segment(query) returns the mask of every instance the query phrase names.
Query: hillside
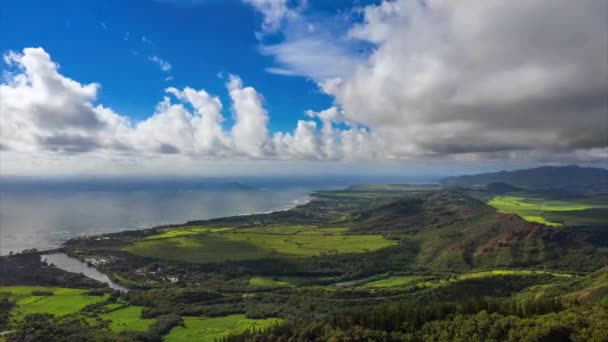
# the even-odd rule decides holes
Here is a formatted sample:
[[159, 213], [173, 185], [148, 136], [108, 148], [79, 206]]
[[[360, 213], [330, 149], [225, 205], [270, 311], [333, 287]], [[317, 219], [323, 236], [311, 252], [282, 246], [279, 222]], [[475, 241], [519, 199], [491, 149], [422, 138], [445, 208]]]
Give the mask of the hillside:
[[507, 171], [450, 177], [441, 180], [442, 184], [449, 185], [472, 186], [482, 186], [494, 183], [504, 183], [512, 186], [530, 189], [557, 189], [575, 193], [604, 193], [608, 192], [608, 170], [601, 168], [582, 167], [574, 165], [568, 166], [544, 166], [536, 168], [511, 171]]
[[[608, 196], [582, 196], [566, 199], [547, 199], [544, 191], [530, 191], [500, 182], [484, 187], [469, 188], [431, 185], [362, 185], [339, 191], [314, 192], [312, 201], [285, 211], [188, 222], [184, 224], [73, 239], [63, 245], [62, 251], [81, 260], [96, 261], [95, 267], [129, 290], [128, 294], [111, 291], [40, 262], [38, 254], [11, 256], [4, 259], [5, 277], [0, 277], [0, 307], [8, 307], [9, 315], [0, 315], [0, 328], [14, 329], [8, 340], [20, 340], [32, 330], [46, 334], [46, 326], [58, 327], [57, 335], [70, 328], [91, 340], [115, 341], [200, 340], [249, 341], [253, 332], [259, 341], [312, 340], [370, 340], [403, 341], [459, 340], [458, 336], [468, 336], [467, 325], [481, 328], [475, 334], [495, 333], [482, 340], [507, 340], [507, 336], [537, 336], [530, 341], [574, 340], [602, 340], [608, 257], [608, 222], [603, 214], [608, 206]], [[110, 321], [103, 325], [88, 326], [86, 321]], [[78, 304], [67, 307], [61, 303], [68, 298]], [[39, 313], [67, 313], [57, 317]], [[537, 222], [542, 218], [555, 226]]]
[[[419, 249], [417, 262], [420, 267], [436, 270], [463, 270], [471, 268], [514, 267], [545, 267], [557, 269], [580, 270], [593, 270], [608, 264], [608, 254], [596, 248], [602, 245], [597, 241], [592, 243], [582, 230], [558, 229], [534, 222], [530, 222], [517, 215], [508, 213], [499, 213], [495, 209], [457, 189], [449, 189], [396, 199], [390, 203], [356, 215], [351, 226], [351, 232], [359, 234], [373, 234], [398, 235], [410, 242], [416, 243]], [[598, 227], [595, 231], [604, 231]]]

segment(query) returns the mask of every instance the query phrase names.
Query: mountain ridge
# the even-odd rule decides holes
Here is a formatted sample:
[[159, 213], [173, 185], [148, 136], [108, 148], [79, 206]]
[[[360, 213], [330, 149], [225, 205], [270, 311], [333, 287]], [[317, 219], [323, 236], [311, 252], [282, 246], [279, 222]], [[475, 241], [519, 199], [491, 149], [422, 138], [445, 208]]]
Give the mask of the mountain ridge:
[[543, 166], [535, 168], [510, 171], [505, 171], [448, 177], [441, 180], [440, 183], [446, 185], [473, 186], [485, 186], [495, 183], [503, 183], [512, 186], [540, 190], [554, 189], [563, 190], [575, 193], [608, 193], [608, 170], [603, 168], [589, 167], [583, 167], [575, 165], [569, 165], [567, 166]]

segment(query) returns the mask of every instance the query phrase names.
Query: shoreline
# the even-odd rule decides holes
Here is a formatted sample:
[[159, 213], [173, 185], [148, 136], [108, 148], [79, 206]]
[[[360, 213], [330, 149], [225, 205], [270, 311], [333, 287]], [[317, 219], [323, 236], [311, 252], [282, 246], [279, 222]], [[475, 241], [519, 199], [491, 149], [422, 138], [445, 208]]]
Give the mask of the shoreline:
[[88, 239], [110, 234], [120, 234], [125, 232], [142, 231], [150, 229], [178, 227], [187, 225], [190, 222], [202, 221], [243, 216], [268, 214], [290, 210], [299, 206], [308, 204], [316, 198], [314, 194], [318, 191], [314, 191], [291, 201], [291, 204], [266, 211], [224, 216], [212, 217], [200, 220], [198, 219], [173, 223], [161, 224], [155, 224], [144, 226], [137, 228], [126, 228], [119, 231], [103, 233], [91, 235], [79, 235], [60, 242], [59, 247], [38, 250], [37, 248], [26, 249], [16, 252], [11, 251], [13, 254], [0, 254], [0, 258], [4, 257], [8, 257], [12, 255], [23, 255], [23, 254], [44, 256], [43, 255], [58, 253], [65, 253], [66, 249], [65, 245], [68, 241], [76, 239]]

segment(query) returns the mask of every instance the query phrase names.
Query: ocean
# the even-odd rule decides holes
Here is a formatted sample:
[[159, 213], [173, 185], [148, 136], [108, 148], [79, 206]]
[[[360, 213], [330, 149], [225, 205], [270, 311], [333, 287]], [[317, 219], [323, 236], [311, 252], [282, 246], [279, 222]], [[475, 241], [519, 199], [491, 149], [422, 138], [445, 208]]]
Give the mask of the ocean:
[[181, 223], [192, 220], [274, 211], [289, 208], [306, 202], [310, 193], [316, 190], [344, 188], [349, 185], [366, 183], [427, 182], [431, 180], [397, 176], [334, 176], [330, 177], [319, 176], [315, 177], [247, 177], [239, 179], [165, 178], [75, 178], [41, 178], [5, 177], [0, 179], [0, 255], [34, 248], [41, 250], [56, 248], [63, 242], [73, 237], [140, 229], [159, 225]]

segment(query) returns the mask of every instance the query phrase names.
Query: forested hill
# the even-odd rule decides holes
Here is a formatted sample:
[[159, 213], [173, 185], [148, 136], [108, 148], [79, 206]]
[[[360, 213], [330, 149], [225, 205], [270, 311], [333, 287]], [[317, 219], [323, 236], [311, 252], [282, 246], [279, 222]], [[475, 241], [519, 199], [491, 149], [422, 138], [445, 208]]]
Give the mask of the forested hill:
[[558, 189], [578, 193], [604, 193], [608, 192], [608, 170], [601, 168], [582, 167], [574, 165], [567, 166], [544, 166], [536, 168], [511, 171], [504, 171], [489, 173], [451, 177], [446, 178], [441, 181], [442, 184], [467, 186], [486, 185], [493, 183], [503, 183], [518, 187], [522, 187], [530, 189]]

